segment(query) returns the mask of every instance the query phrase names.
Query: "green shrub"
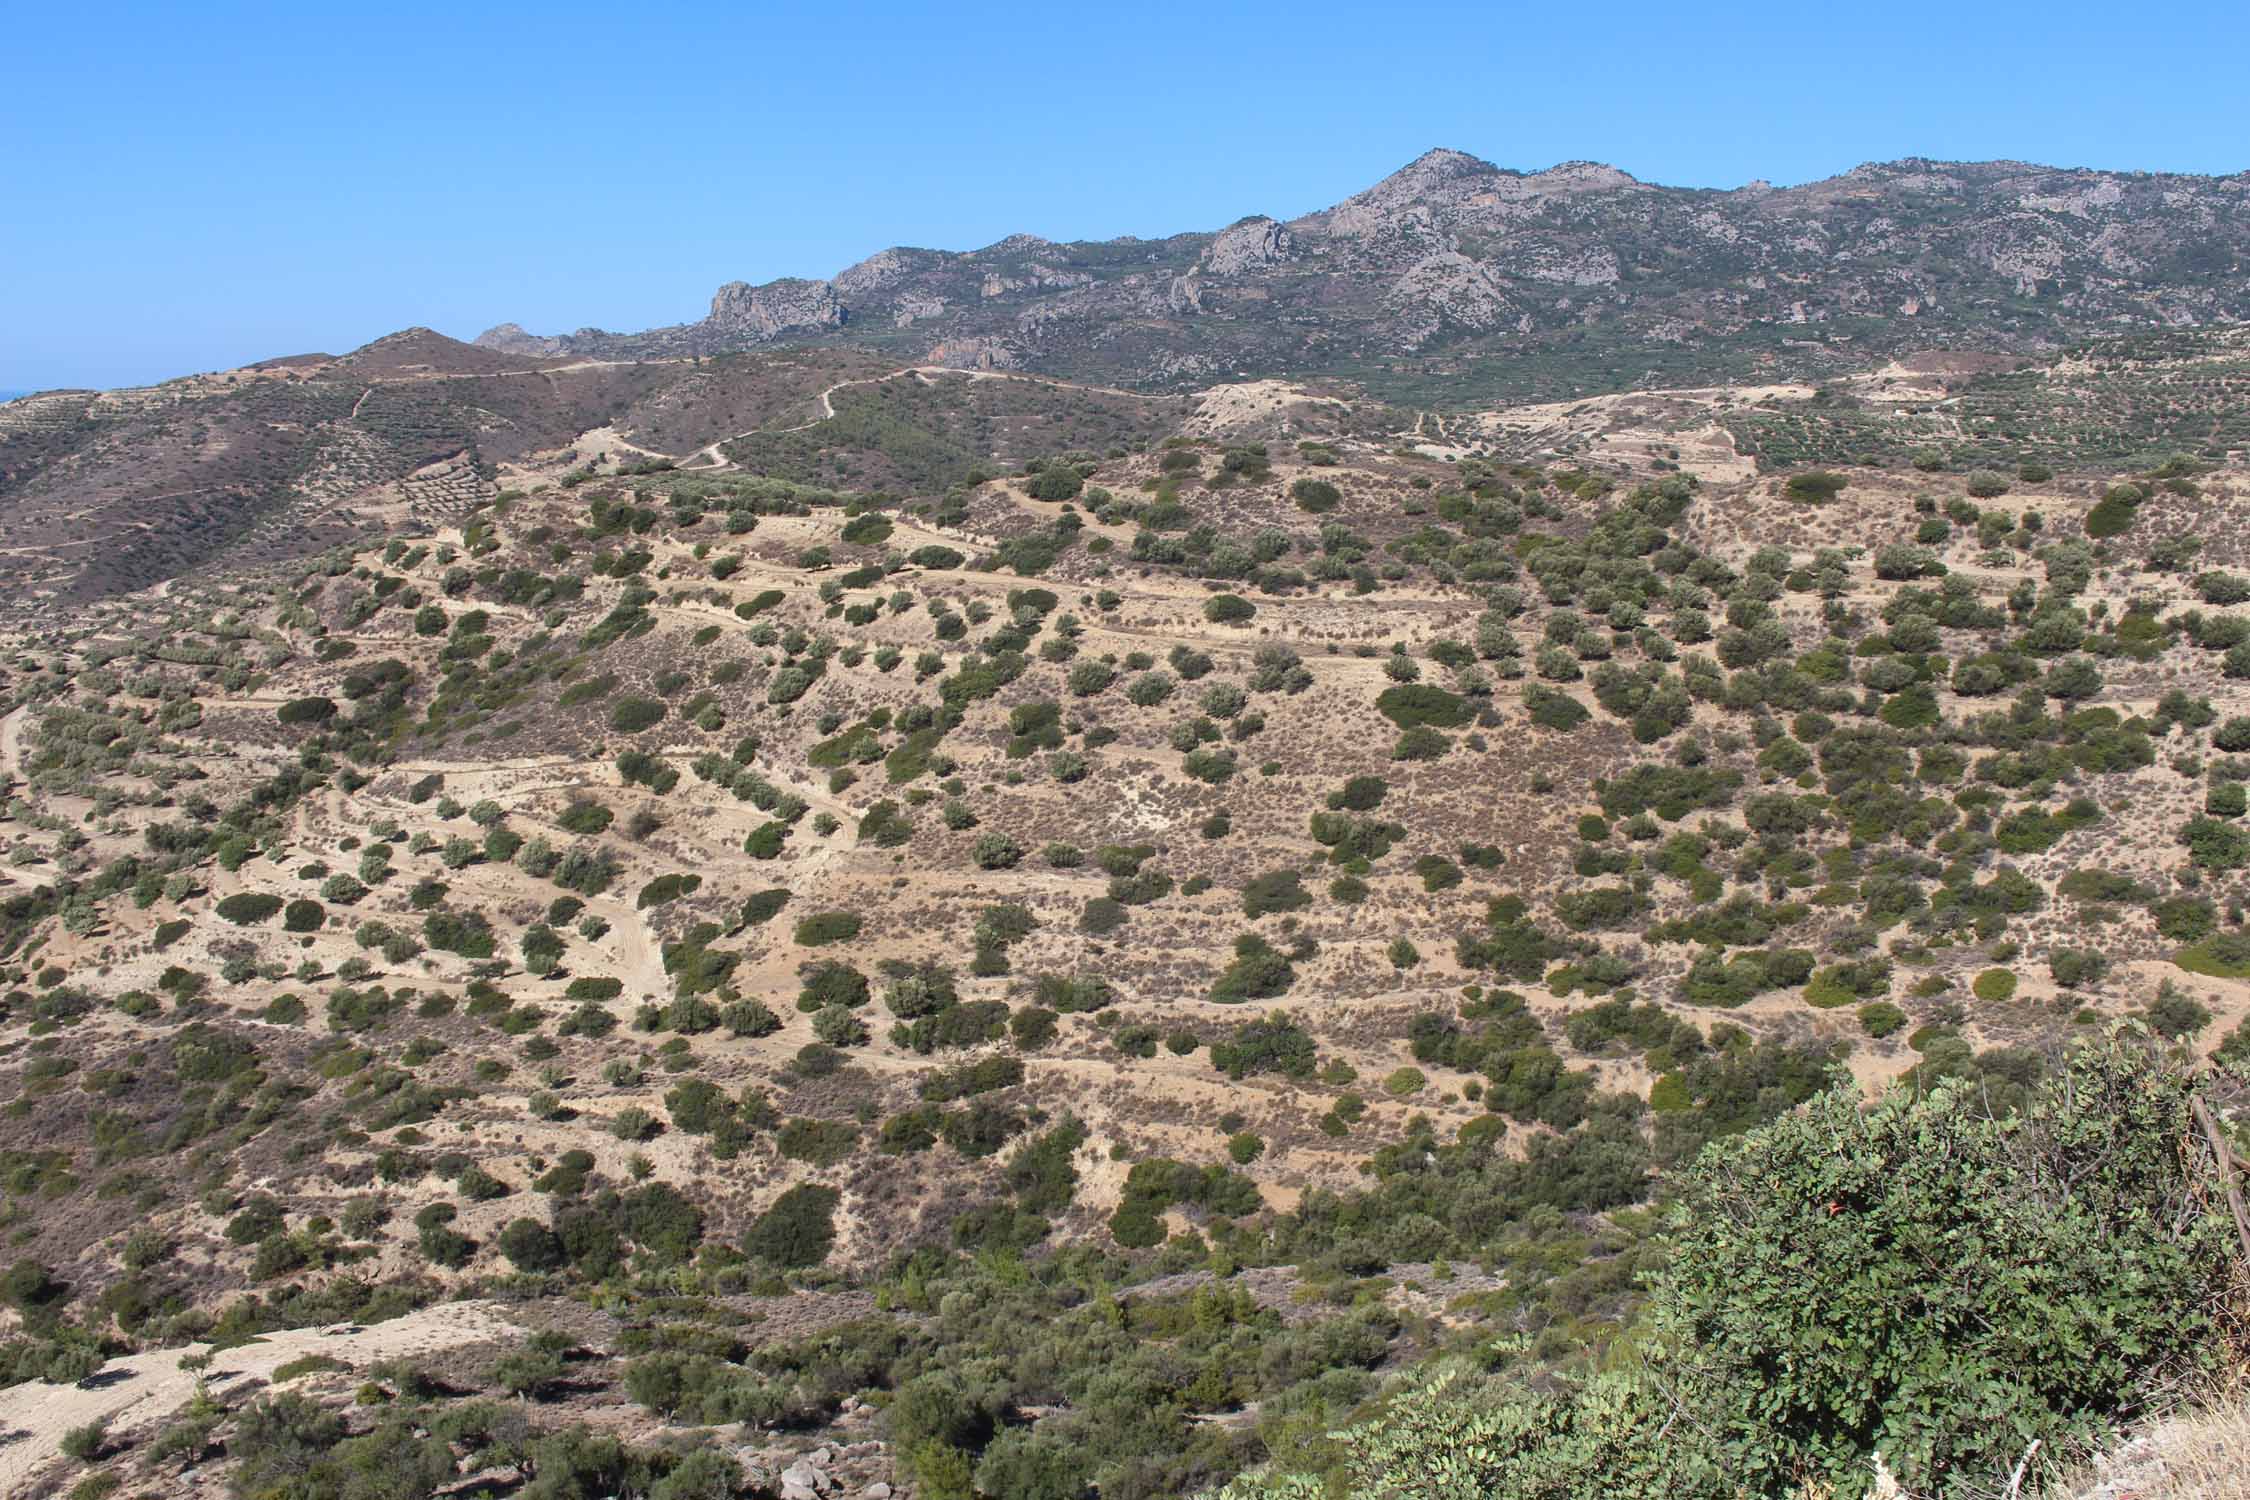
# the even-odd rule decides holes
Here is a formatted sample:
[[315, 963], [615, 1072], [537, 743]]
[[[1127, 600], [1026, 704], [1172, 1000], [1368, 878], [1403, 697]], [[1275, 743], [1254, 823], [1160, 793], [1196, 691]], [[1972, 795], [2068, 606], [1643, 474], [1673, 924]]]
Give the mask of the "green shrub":
[[803, 1184], [786, 1190], [753, 1223], [743, 1240], [743, 1252], [772, 1266], [784, 1269], [817, 1265], [826, 1259], [835, 1237], [833, 1217], [841, 1196], [836, 1189], [818, 1184]]
[[237, 925], [252, 925], [266, 921], [282, 910], [284, 903], [280, 897], [268, 893], [247, 891], [233, 894], [219, 901], [214, 909], [221, 918]]
[[434, 911], [424, 918], [424, 938], [430, 947], [478, 960], [491, 958], [495, 950], [495, 938], [489, 923], [481, 914]]
[[[2159, 1393], [2192, 1384], [2230, 1358], [2226, 1317], [2234, 1241], [2208, 1153], [2194, 1147], [2193, 1081], [2126, 1041], [2082, 1047], [2013, 1119], [1993, 1119], [1978, 1088], [1895, 1088], [1869, 1109], [1849, 1079], [1772, 1123], [1711, 1144], [1685, 1176], [1630, 1360], [1561, 1391], [1442, 1378], [1407, 1388], [1366, 1425], [1340, 1436], [1338, 1492], [1423, 1496], [1536, 1495], [1571, 1500], [1868, 1493], [1877, 1451], [1908, 1493], [1958, 1500], [1997, 1492], [2020, 1463], [2035, 1492]], [[1224, 1500], [1312, 1500], [1328, 1490], [1311, 1478], [1241, 1481], [1220, 1492]]]
[[1387, 688], [1377, 698], [1376, 709], [1403, 731], [1424, 727], [1443, 729], [1461, 728], [1474, 720], [1474, 711], [1469, 701], [1443, 689], [1424, 684], [1404, 683]]
[[780, 912], [790, 898], [790, 892], [785, 888], [776, 887], [756, 893], [746, 899], [741, 911], [740, 919], [746, 927], [762, 925]]
[[2146, 1008], [2142, 1015], [2152, 1031], [2172, 1041], [2186, 1041], [2198, 1035], [2213, 1021], [2212, 1011], [2190, 998], [2167, 987]]
[[840, 540], [851, 545], [873, 546], [881, 544], [892, 535], [894, 528], [890, 519], [880, 513], [868, 512], [854, 518], [845, 524], [839, 534]]
[[1126, 694], [1129, 701], [1138, 707], [1154, 707], [1166, 701], [1174, 692], [1175, 682], [1169, 675], [1160, 671], [1150, 671], [1134, 679], [1128, 686]]
[[2110, 965], [2109, 958], [2095, 950], [2059, 947], [2049, 951], [2048, 960], [2050, 972], [2057, 985], [2066, 989], [2082, 988], [2098, 982], [2107, 975]]
[[1402, 1066], [1387, 1076], [1383, 1083], [1383, 1091], [1395, 1098], [1406, 1098], [1420, 1092], [1426, 1085], [1427, 1079], [1420, 1069], [1409, 1066]]
[[1881, 1039], [1896, 1033], [1907, 1024], [1908, 1017], [1902, 1009], [1890, 1001], [1877, 1001], [1861, 1006], [1857, 1014], [1861, 1026], [1871, 1038]]
[[1284, 868], [1256, 877], [1243, 888], [1242, 907], [1245, 916], [1254, 919], [1271, 913], [1299, 911], [1310, 905], [1311, 895], [1303, 886], [1299, 872], [1293, 868]]
[[980, 835], [972, 848], [972, 857], [978, 868], [989, 871], [1010, 869], [1020, 862], [1024, 852], [1019, 844], [1007, 835], [994, 831]]
[[2158, 934], [2171, 941], [2185, 943], [2201, 942], [2216, 930], [2218, 917], [2216, 906], [2207, 896], [2177, 896], [2158, 902], [2152, 909]]
[[1805, 996], [1808, 1003], [1823, 1008], [1845, 1005], [1857, 1000], [1880, 998], [1889, 991], [1891, 980], [1891, 963], [1880, 957], [1831, 965], [1816, 972], [1806, 985]]
[[1791, 476], [1785, 483], [1784, 492], [1790, 500], [1810, 504], [1823, 504], [1833, 500], [1847, 487], [1848, 482], [1845, 476], [1829, 471], [1809, 470]]
[[619, 700], [613, 707], [609, 721], [613, 730], [622, 733], [637, 733], [652, 727], [667, 717], [669, 710], [665, 704], [655, 699], [637, 696], [629, 696]]
[[849, 1156], [859, 1140], [858, 1131], [849, 1123], [797, 1117], [785, 1123], [776, 1133], [776, 1146], [785, 1158], [805, 1161], [815, 1166], [831, 1166]]
[[1203, 611], [1206, 621], [1217, 624], [1235, 624], [1247, 622], [1256, 615], [1256, 606], [1250, 601], [1233, 593], [1220, 593], [1209, 598], [1205, 603]]
[[636, 908], [642, 910], [666, 904], [692, 894], [700, 887], [703, 878], [696, 874], [667, 874], [653, 878], [642, 887], [636, 898]]
[[1312, 1076], [1315, 1057], [1314, 1040], [1284, 1012], [1276, 1011], [1261, 1019], [1239, 1025], [1227, 1038], [1213, 1044], [1208, 1052], [1214, 1067], [1236, 1081], [1257, 1072], [1272, 1071], [1300, 1080]]
[[1972, 983], [1972, 993], [1979, 1000], [1989, 1003], [2003, 1003], [2013, 998], [2018, 985], [2018, 978], [2012, 971], [2002, 968], [1993, 968], [1981, 972]]
[[575, 800], [558, 817], [558, 825], [573, 834], [596, 835], [607, 829], [614, 819], [611, 811], [600, 803], [589, 800]]
[[1586, 723], [1591, 718], [1591, 712], [1569, 694], [1542, 684], [1529, 683], [1522, 690], [1522, 700], [1534, 725], [1562, 732], [1569, 732]]
[[558, 702], [564, 706], [576, 706], [605, 696], [616, 688], [619, 680], [615, 673], [606, 673], [572, 683], [558, 695]]
[[2120, 483], [2109, 488], [2101, 499], [2089, 512], [2085, 521], [2086, 536], [2101, 539], [2117, 536], [2129, 529], [2147, 495], [2139, 486], [2129, 483]]
[[2236, 930], [2218, 933], [2175, 954], [2172, 962], [2185, 971], [2218, 978], [2250, 978], [2250, 935]]
[[801, 920], [795, 928], [794, 939], [799, 946], [815, 947], [852, 940], [862, 929], [862, 920], [857, 914], [840, 911], [828, 911], [809, 916]]
[[1084, 488], [1084, 480], [1075, 467], [1061, 462], [1052, 462], [1045, 466], [1027, 485], [1026, 492], [1034, 499], [1055, 502], [1068, 501], [1076, 498]]

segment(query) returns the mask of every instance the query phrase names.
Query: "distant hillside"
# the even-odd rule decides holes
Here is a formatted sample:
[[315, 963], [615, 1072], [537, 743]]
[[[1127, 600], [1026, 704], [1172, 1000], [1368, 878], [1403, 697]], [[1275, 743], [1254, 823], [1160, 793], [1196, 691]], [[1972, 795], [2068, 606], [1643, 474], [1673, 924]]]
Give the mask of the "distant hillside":
[[811, 342], [851, 343], [934, 364], [1033, 370], [1118, 384], [1178, 388], [1246, 375], [1345, 375], [1392, 399], [1454, 405], [1774, 374], [1818, 375], [1901, 350], [1947, 345], [2034, 352], [2094, 334], [2250, 318], [2250, 179], [2065, 170], [2010, 162], [1953, 164], [1907, 159], [1792, 188], [1682, 189], [1646, 184], [1613, 167], [1575, 161], [1530, 174], [1438, 149], [1342, 203], [1285, 223], [1254, 214], [1215, 232], [1062, 244], [1020, 234], [975, 252], [887, 249], [827, 279], [722, 285], [700, 321], [630, 334], [593, 329], [543, 337], [506, 323], [479, 336], [479, 345], [523, 355], [631, 358]]
[[299, 557], [381, 533], [437, 527], [496, 497], [502, 466], [538, 458], [617, 467], [731, 469], [730, 444], [749, 443], [743, 460], [782, 477], [897, 492], [937, 490], [996, 457], [1009, 464], [1097, 437], [1103, 447], [1146, 440], [1152, 415], [1177, 405], [1169, 399], [1000, 380], [882, 383], [895, 367], [867, 350], [836, 348], [638, 362], [563, 358], [477, 347], [417, 327], [340, 356], [304, 355], [133, 390], [45, 392], [0, 410], [0, 580], [23, 602], [101, 598], [199, 571]]

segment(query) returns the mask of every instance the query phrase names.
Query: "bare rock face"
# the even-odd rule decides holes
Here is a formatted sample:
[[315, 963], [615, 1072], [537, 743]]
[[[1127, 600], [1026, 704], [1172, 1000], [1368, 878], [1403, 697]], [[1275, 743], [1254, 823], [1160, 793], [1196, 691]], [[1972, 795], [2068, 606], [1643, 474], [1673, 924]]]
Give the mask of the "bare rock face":
[[532, 334], [516, 323], [508, 322], [493, 327], [476, 336], [472, 342], [477, 346], [505, 353], [539, 357], [547, 357], [565, 352], [565, 342], [560, 338]]
[[893, 321], [895, 326], [903, 327], [917, 321], [940, 317], [946, 312], [947, 304], [943, 298], [921, 294], [910, 293], [899, 298], [894, 306]]
[[1475, 330], [1491, 329], [1501, 323], [1509, 310], [1509, 299], [1486, 265], [1456, 251], [1446, 251], [1428, 256], [1413, 266], [1392, 285], [1387, 301], [1403, 318], [1400, 332], [1413, 347], [1448, 325]]
[[716, 335], [766, 340], [791, 332], [815, 332], [843, 325], [847, 314], [832, 282], [794, 279], [781, 280], [754, 287], [742, 282], [727, 282], [714, 294], [705, 326]]
[[1345, 203], [1392, 213], [1416, 202], [1456, 194], [1466, 182], [1497, 176], [1501, 171], [1491, 163], [1454, 149], [1440, 148], [1428, 152]]
[[1262, 215], [1240, 220], [1219, 233], [1201, 257], [1199, 269], [1211, 276], [1233, 276], [1276, 264], [1288, 258], [1292, 239], [1286, 226]]
[[1607, 164], [1578, 160], [1558, 164], [1542, 172], [1533, 174], [1526, 180], [1544, 195], [1553, 196], [1581, 193], [1611, 192], [1641, 187], [1640, 182], [1628, 173]]
[[909, 275], [914, 268], [911, 254], [903, 249], [893, 248], [877, 253], [838, 273], [831, 284], [838, 291], [847, 296], [862, 296], [887, 288]]
[[1010, 341], [995, 337], [970, 337], [942, 340], [932, 346], [924, 360], [928, 364], [959, 369], [994, 370], [1011, 370], [1023, 367], [1023, 356]]

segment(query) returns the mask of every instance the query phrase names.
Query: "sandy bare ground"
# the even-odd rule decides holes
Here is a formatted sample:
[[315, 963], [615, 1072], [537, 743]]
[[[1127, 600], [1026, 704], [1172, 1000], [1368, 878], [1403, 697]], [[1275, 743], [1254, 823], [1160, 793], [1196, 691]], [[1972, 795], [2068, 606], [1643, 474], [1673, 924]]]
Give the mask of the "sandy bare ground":
[[21, 755], [23, 728], [30, 705], [20, 705], [0, 718], [0, 774], [11, 779], [21, 778]]
[[159, 1427], [192, 1398], [199, 1383], [217, 1400], [236, 1401], [270, 1384], [275, 1370], [307, 1355], [324, 1355], [356, 1368], [395, 1358], [439, 1355], [480, 1343], [517, 1341], [523, 1332], [490, 1302], [457, 1302], [435, 1305], [370, 1327], [343, 1325], [278, 1332], [218, 1354], [206, 1371], [181, 1370], [181, 1356], [208, 1352], [208, 1345], [191, 1345], [113, 1359], [88, 1380], [69, 1386], [32, 1381], [0, 1391], [0, 1495], [23, 1496], [39, 1492], [34, 1484], [43, 1470], [60, 1460], [60, 1442], [66, 1432], [99, 1421], [115, 1436], [145, 1435]]
[[1217, 385], [1197, 394], [1195, 411], [1183, 428], [1190, 436], [1218, 436], [1226, 431], [1277, 415], [1295, 407], [1323, 406], [1346, 412], [1349, 404], [1338, 398], [1320, 395], [1284, 381], [1270, 379]]

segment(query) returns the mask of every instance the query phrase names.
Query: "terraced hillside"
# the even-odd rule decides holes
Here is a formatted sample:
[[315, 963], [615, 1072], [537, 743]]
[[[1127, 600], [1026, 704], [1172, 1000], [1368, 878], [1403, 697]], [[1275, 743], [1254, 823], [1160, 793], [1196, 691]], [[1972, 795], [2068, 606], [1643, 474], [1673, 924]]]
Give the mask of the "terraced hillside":
[[[1705, 1148], [1887, 1084], [2000, 1113], [2043, 1097], [2073, 1042], [2124, 1026], [2176, 1060], [2250, 1053], [2250, 937], [2241, 929], [2250, 777], [2250, 467], [2192, 444], [2160, 458], [2068, 434], [1815, 470], [1737, 448], [1816, 393], [1721, 388], [1438, 416], [1256, 381], [1174, 398], [808, 355], [577, 370], [558, 357], [416, 376], [414, 351], [377, 347], [273, 381], [257, 401], [423, 403], [480, 424], [466, 457], [430, 453], [351, 413], [307, 416], [328, 446], [377, 439], [403, 498], [341, 544], [289, 561], [232, 547], [148, 590], [74, 582], [9, 627], [0, 1170], [13, 1253], [0, 1476], [32, 1493], [102, 1472], [151, 1493], [333, 1493], [375, 1471], [398, 1493], [793, 1493], [882, 1483], [928, 1495], [1193, 1494], [1255, 1467], [1343, 1473], [1350, 1455], [1328, 1438], [1430, 1357], [1551, 1390], [1628, 1348], [1648, 1272], [1672, 1263], [1657, 1213]], [[2035, 1432], [2092, 1433], [2189, 1357], [2167, 1344]], [[1907, 1477], [1981, 1474], [1985, 1451], [1947, 1428]], [[182, 394], [176, 425], [250, 397]], [[1983, 377], [1889, 403], [1981, 400]], [[162, 1369], [234, 1371], [202, 1391]]]

